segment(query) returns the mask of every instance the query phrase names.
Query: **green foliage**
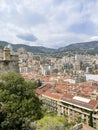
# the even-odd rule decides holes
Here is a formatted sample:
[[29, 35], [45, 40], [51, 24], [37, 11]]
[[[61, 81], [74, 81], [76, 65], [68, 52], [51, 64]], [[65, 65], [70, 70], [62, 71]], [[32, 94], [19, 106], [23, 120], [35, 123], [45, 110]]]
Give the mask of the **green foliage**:
[[36, 82], [37, 82], [37, 87], [39, 87], [43, 84], [42, 83], [39, 78]]
[[79, 124], [80, 123], [82, 122], [82, 118], [80, 117], [79, 117], [74, 121]]
[[67, 118], [64, 116], [60, 116], [54, 115], [56, 116], [48, 116], [50, 115], [46, 116], [43, 118], [37, 121], [35, 125], [35, 123], [31, 123], [31, 128], [34, 128], [35, 126], [36, 130], [70, 130], [73, 126], [73, 125], [68, 123]]
[[0, 130], [19, 130], [23, 129], [23, 123], [25, 119], [28, 120], [34, 121], [40, 119], [42, 116], [41, 107], [42, 103], [35, 94], [35, 83], [33, 83], [29, 81], [25, 81], [19, 74], [12, 72], [8, 72], [8, 73], [4, 75], [1, 77], [0, 88], [0, 102], [4, 103], [2, 109], [0, 109], [0, 117], [2, 117], [2, 120], [0, 120]]
[[90, 126], [93, 127], [93, 121], [92, 112], [90, 112], [89, 123]]

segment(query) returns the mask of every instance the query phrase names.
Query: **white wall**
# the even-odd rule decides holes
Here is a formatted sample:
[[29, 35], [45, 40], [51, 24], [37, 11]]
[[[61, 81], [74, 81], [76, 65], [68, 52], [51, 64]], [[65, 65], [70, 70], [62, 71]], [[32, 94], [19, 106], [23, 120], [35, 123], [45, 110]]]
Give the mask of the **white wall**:
[[88, 74], [86, 74], [86, 79], [87, 81], [92, 80], [98, 81], [98, 75]]

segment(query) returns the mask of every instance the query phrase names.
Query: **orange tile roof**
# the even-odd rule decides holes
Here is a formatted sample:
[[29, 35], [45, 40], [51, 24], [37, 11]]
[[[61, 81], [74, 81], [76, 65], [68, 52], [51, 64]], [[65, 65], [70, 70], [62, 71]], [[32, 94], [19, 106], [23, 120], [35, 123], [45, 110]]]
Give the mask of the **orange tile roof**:
[[62, 94], [55, 92], [50, 92], [48, 91], [46, 92], [42, 95], [49, 97], [49, 98], [58, 99], [56, 100], [61, 99], [62, 95]]
[[96, 106], [98, 103], [98, 101], [96, 100], [90, 100], [89, 104]]
[[70, 94], [64, 94], [63, 98], [64, 97], [67, 98], [72, 99], [74, 96]]
[[54, 86], [50, 85], [52, 84], [47, 84], [43, 86], [36, 89], [36, 93], [39, 95], [43, 94], [45, 92]]
[[54, 88], [57, 90], [62, 91], [67, 91], [68, 89], [68, 87], [62, 86], [58, 86]]

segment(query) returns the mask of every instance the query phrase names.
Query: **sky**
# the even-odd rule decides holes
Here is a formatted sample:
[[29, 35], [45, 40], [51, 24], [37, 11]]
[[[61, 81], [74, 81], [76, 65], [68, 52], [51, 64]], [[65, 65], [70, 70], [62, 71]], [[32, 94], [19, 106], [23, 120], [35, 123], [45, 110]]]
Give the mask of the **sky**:
[[2, 41], [6, 41], [15, 44], [26, 44], [32, 46], [43, 46], [51, 48], [58, 48], [66, 46], [70, 44], [75, 43], [90, 41], [98, 40], [98, 0], [0, 0], [0, 40]]

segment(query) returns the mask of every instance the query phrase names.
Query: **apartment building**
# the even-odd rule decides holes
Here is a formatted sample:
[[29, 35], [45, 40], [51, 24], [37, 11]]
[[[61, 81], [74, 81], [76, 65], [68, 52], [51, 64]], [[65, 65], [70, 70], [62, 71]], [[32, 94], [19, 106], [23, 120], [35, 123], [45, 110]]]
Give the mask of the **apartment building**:
[[[89, 126], [93, 126], [96, 130], [98, 130], [98, 102], [97, 100], [93, 100], [91, 99], [78, 96], [75, 96], [71, 94], [65, 93], [65, 94], [62, 92], [58, 92], [55, 88], [54, 86], [54, 88], [52, 87], [48, 89], [45, 89], [45, 85], [43, 90], [43, 86], [42, 88], [40, 88], [41, 93], [39, 93], [39, 95], [41, 94], [41, 98], [43, 101], [44, 105], [46, 105], [49, 109], [49, 111], [55, 111], [59, 114], [57, 115], [67, 115], [68, 117], [68, 121], [70, 122], [74, 122], [72, 121], [78, 122], [76, 121], [80, 118], [82, 123], [83, 123]], [[48, 88], [47, 86], [46, 84], [46, 88]], [[37, 92], [39, 92], [38, 89]]]
[[58, 114], [62, 115], [63, 114], [69, 115], [68, 116], [69, 122], [72, 121], [78, 121], [76, 120], [80, 117], [82, 122], [88, 125], [92, 126], [98, 130], [98, 115], [97, 117], [98, 109], [98, 102], [97, 100], [93, 100], [77, 96], [74, 96], [70, 94], [67, 94], [63, 96], [62, 97], [58, 102]]

